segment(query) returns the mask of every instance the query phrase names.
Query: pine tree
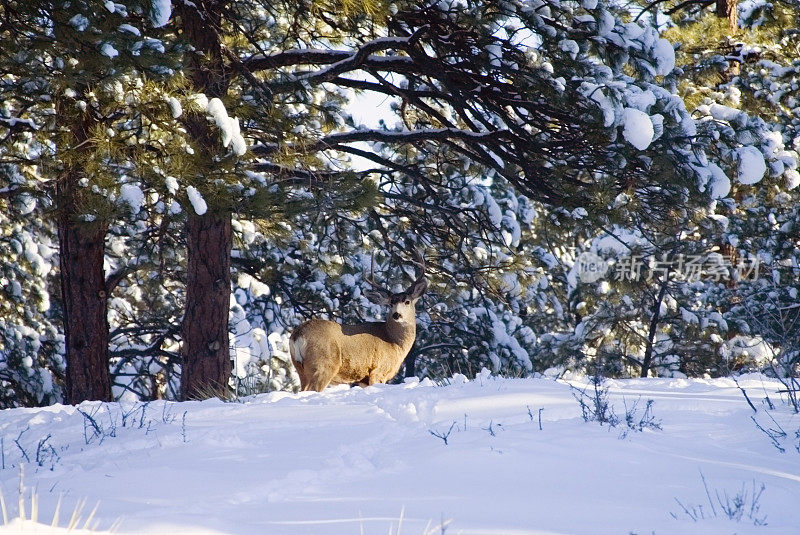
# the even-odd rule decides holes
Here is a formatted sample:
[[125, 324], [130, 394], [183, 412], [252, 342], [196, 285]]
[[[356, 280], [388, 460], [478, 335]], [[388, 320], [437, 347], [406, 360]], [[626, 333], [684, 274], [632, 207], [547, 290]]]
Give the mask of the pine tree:
[[[768, 316], [767, 309], [778, 310], [787, 305], [798, 279], [795, 271], [797, 239], [791, 207], [796, 203], [800, 178], [797, 172], [796, 114], [792, 110], [796, 105], [793, 88], [797, 78], [797, 70], [793, 65], [800, 42], [796, 29], [800, 11], [795, 2], [755, 2], [745, 5], [734, 2], [719, 2], [710, 9], [666, 4], [675, 26], [666, 34], [680, 43], [678, 61], [685, 72], [680, 88], [685, 100], [705, 122], [723, 125], [718, 146], [719, 153], [733, 155], [733, 165], [724, 169], [726, 173], [741, 180], [724, 181], [715, 209], [721, 224], [714, 229], [714, 245], [736, 264], [742, 262], [758, 263], [759, 277], [730, 280], [728, 284], [708, 289], [716, 311], [724, 316], [728, 339], [720, 349], [727, 356], [731, 345], [741, 344], [741, 335], [752, 336], [754, 346], [761, 344], [760, 331], [765, 327], [757, 318]], [[748, 152], [739, 145], [753, 143], [768, 160], [764, 180], [755, 184], [743, 180]], [[730, 359], [722, 364], [725, 369], [764, 365], [750, 360]], [[792, 350], [781, 337], [770, 336], [770, 340], [783, 350]], [[784, 296], [775, 301], [769, 296]]]
[[106, 232], [111, 221], [126, 211], [142, 191], [134, 184], [123, 185], [136, 162], [131, 149], [137, 142], [137, 105], [148, 103], [126, 100], [126, 91], [135, 91], [145, 73], [158, 77], [169, 72], [163, 43], [147, 35], [149, 3], [38, 2], [34, 3], [3, 2], [0, 63], [5, 74], [1, 87], [5, 104], [3, 125], [6, 129], [3, 146], [4, 157], [19, 164], [24, 183], [16, 184], [11, 194], [45, 195], [53, 199], [59, 246], [61, 306], [65, 340], [67, 402], [76, 403], [86, 399], [111, 399], [108, 359], [107, 287], [103, 268]]
[[[0, 193], [0, 246], [4, 252], [0, 268], [0, 373], [0, 408], [46, 405], [61, 401], [64, 371], [63, 352], [63, 339], [51, 316], [54, 308], [49, 281], [54, 271], [56, 245], [53, 225], [46, 218], [47, 204], [28, 194], [15, 195], [11, 199]], [[25, 181], [16, 166], [4, 163], [0, 168], [0, 190], [7, 194]]]
[[[434, 265], [442, 275], [467, 266], [463, 249], [478, 231], [487, 234], [491, 261], [506, 263], [511, 255], [503, 233], [504, 218], [488, 203], [476, 210], [479, 226], [463, 227], [453, 217], [454, 194], [473, 182], [481, 180], [551, 206], [592, 210], [601, 224], [615, 210], [658, 223], [706, 185], [714, 171], [702, 153], [703, 138], [695, 138], [695, 124], [675, 95], [661, 85], [672, 87], [673, 48], [647, 25], [623, 24], [605, 5], [588, 2], [583, 7], [545, 1], [527, 7], [480, 1], [468, 6], [396, 3], [372, 12], [354, 14], [333, 4], [263, 6], [243, 1], [225, 8], [216, 4], [180, 7], [172, 23], [205, 52], [193, 68], [194, 90], [207, 92], [205, 112], [221, 128], [221, 140], [208, 135], [208, 121], [193, 129], [196, 139], [216, 141], [203, 154], [217, 154], [216, 170], [238, 168], [221, 181], [205, 180], [204, 196], [221, 200], [210, 211], [226, 221], [237, 204], [243, 214], [253, 207], [258, 191], [285, 191], [287, 196], [325, 197], [346, 191], [353, 178], [364, 184], [377, 180], [384, 199], [349, 239], [391, 229], [378, 245], [394, 260], [406, 259], [411, 246], [446, 251], [449, 244], [459, 243], [454, 266], [443, 254]], [[397, 98], [398, 127], [358, 128], [337, 106], [338, 96], [349, 89]], [[208, 328], [206, 335], [183, 340], [186, 366], [193, 368], [192, 358], [210, 359], [202, 384], [190, 387], [195, 391], [214, 390], [224, 383], [229, 352], [224, 330]], [[520, 345], [500, 335], [499, 325], [514, 325], [518, 321], [485, 307], [471, 306], [473, 316], [477, 309], [503, 355], [517, 354], [524, 368], [530, 369]], [[213, 270], [219, 289], [199, 285], [208, 301], [207, 318], [227, 317], [224, 300], [228, 269], [219, 255], [208, 255], [220, 259]], [[373, 167], [369, 173], [343, 172], [330, 162], [350, 155], [365, 158]], [[214, 97], [230, 102], [237, 93], [243, 97], [235, 113], [244, 118], [240, 128], [224, 126], [230, 114], [221, 112]], [[463, 282], [489, 294], [494, 283], [480, 276], [480, 267]], [[627, 192], [634, 202], [611, 210], [618, 195]], [[251, 142], [250, 152], [241, 152], [240, 133]], [[364, 266], [357, 260], [342, 270], [347, 274]], [[535, 48], [526, 46], [526, 37], [542, 43]], [[192, 21], [205, 21], [202, 36]], [[449, 322], [468, 332], [470, 323]], [[201, 324], [185, 320], [185, 330]], [[229, 33], [233, 27], [243, 32], [238, 38]], [[340, 237], [348, 232], [333, 228]]]

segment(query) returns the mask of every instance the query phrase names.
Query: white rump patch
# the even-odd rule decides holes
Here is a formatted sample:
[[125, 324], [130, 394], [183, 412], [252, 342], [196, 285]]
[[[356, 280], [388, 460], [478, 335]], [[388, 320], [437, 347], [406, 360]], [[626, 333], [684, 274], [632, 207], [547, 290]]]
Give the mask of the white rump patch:
[[290, 352], [292, 359], [298, 362], [303, 362], [303, 353], [305, 352], [307, 344], [305, 338], [302, 336], [297, 339], [290, 341]]

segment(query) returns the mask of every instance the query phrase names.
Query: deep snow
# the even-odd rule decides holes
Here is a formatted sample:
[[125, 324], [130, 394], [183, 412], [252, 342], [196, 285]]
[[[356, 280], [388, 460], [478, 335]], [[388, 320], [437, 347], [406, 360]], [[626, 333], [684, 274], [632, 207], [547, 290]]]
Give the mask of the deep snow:
[[[619, 416], [636, 400], [654, 399], [653, 414], [661, 420], [662, 430], [648, 429], [619, 438], [621, 429], [584, 422], [568, 384], [545, 379], [499, 379], [485, 375], [468, 382], [457, 376], [445, 387], [428, 381], [360, 388], [337, 387], [320, 393], [260, 395], [240, 402], [150, 403], [142, 415], [141, 405], [86, 403], [78, 408], [90, 416], [106, 436], [101, 440], [93, 423], [70, 406], [0, 411], [3, 463], [0, 478], [7, 502], [15, 502], [23, 449], [32, 462], [25, 463], [25, 485], [38, 489], [40, 518], [49, 519], [61, 493], [63, 510], [69, 510], [81, 499], [100, 504], [96, 517], [102, 530], [121, 520], [118, 533], [297, 534], [399, 534], [441, 533], [441, 520], [451, 520], [445, 533], [514, 535], [539, 533], [622, 534], [787, 534], [800, 532], [800, 454], [794, 448], [800, 419], [779, 403], [779, 384], [755, 375], [739, 380], [759, 410], [761, 424], [775, 427], [767, 412], [788, 432], [781, 454], [749, 418], [753, 413], [732, 380], [653, 379], [609, 381], [612, 402]], [[692, 521], [675, 501], [710, 512], [701, 471], [712, 494], [733, 497], [742, 486], [765, 485], [757, 517], [766, 517], [766, 527], [721, 518]], [[771, 413], [762, 400], [767, 394], [778, 405]], [[430, 431], [444, 436], [452, 427], [446, 443]], [[0, 531], [18, 533], [18, 525]]]

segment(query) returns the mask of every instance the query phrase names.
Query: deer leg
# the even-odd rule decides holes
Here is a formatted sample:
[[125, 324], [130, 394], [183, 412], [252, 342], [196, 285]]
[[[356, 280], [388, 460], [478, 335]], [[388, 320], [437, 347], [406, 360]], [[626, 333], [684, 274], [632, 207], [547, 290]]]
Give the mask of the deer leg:
[[370, 370], [369, 376], [366, 379], [366, 386], [372, 385], [378, 383], [383, 383], [382, 376], [381, 372], [380, 374], [377, 369]]
[[341, 357], [335, 348], [331, 348], [331, 358], [321, 359], [316, 360], [310, 370], [306, 369], [306, 379], [307, 383], [303, 390], [313, 390], [321, 393], [331, 382], [338, 372], [341, 366]]
[[359, 386], [363, 388], [371, 385], [377, 382], [375, 373], [373, 372], [356, 382], [351, 383], [351, 387]]
[[330, 383], [335, 373], [329, 373], [329, 371], [323, 368], [324, 369], [316, 369], [309, 375], [308, 382], [302, 390], [322, 392]]
[[351, 387], [359, 386], [361, 387], [365, 387], [370, 385], [371, 384], [369, 381], [369, 376], [365, 376], [365, 377], [358, 381], [353, 383], [351, 383]]
[[302, 362], [293, 360], [293, 364], [296, 371], [299, 377], [300, 381], [300, 389], [301, 391], [306, 389], [307, 381], [304, 371], [304, 367]]

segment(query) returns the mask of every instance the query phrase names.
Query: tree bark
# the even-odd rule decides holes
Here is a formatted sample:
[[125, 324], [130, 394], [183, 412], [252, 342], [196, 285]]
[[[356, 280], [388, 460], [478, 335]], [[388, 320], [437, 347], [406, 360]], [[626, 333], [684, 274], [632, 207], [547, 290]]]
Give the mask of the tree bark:
[[75, 192], [77, 177], [69, 172], [59, 183], [59, 197], [62, 202], [58, 218], [60, 277], [66, 350], [66, 403], [77, 404], [85, 400], [99, 400], [110, 401], [112, 397], [108, 358], [109, 329], [107, 317], [107, 302], [104, 269], [105, 238], [107, 227], [105, 223], [75, 221]]
[[717, 0], [716, 5], [716, 15], [721, 18], [727, 18], [728, 20], [730, 34], [733, 35], [738, 31], [738, 10], [737, 8], [738, 0]]
[[[716, 16], [727, 19], [729, 28], [728, 42], [732, 43], [735, 36], [738, 30], [738, 0], [716, 0]], [[727, 81], [740, 74], [740, 64], [735, 61], [730, 61], [728, 69], [725, 72], [725, 77]]]
[[219, 214], [208, 212], [203, 215], [189, 214], [187, 225], [187, 256], [186, 307], [182, 326], [183, 354], [181, 393], [183, 399], [194, 399], [218, 392], [226, 387], [232, 369], [229, 346], [228, 320], [230, 303], [232, 227], [230, 213]]
[[[232, 236], [232, 215], [229, 210], [218, 206], [211, 206], [203, 216], [190, 212], [187, 224], [187, 271], [185, 312], [182, 326], [183, 360], [181, 375], [181, 395], [184, 400], [220, 394], [226, 387], [232, 369], [228, 333]], [[221, 98], [227, 94], [229, 79], [226, 72], [218, 30], [220, 25], [223, 2], [216, 0], [207, 0], [198, 3], [184, 2], [176, 5], [176, 13], [180, 21], [179, 29], [181, 36], [193, 46], [197, 52], [188, 55], [186, 64], [193, 89], [208, 96]], [[185, 114], [184, 124], [203, 152], [200, 156], [211, 163], [218, 144], [218, 135], [209, 128], [208, 122], [203, 114]]]
[[[77, 404], [86, 400], [112, 401], [108, 354], [109, 328], [107, 313], [107, 289], [104, 270], [105, 238], [108, 228], [107, 221], [87, 221], [78, 219], [84, 210], [81, 199], [84, 188], [78, 183], [82, 177], [80, 158], [76, 157], [59, 175], [56, 182], [57, 226], [59, 245], [59, 269], [65, 339], [66, 375], [65, 401], [69, 404]], [[82, 148], [86, 146], [94, 123], [90, 115], [80, 112], [58, 100], [57, 104], [58, 114], [70, 128], [70, 139], [67, 146], [58, 148], [65, 153], [75, 150], [80, 156]], [[80, 87], [81, 94], [86, 91], [85, 87]]]

